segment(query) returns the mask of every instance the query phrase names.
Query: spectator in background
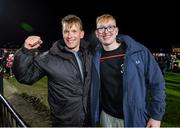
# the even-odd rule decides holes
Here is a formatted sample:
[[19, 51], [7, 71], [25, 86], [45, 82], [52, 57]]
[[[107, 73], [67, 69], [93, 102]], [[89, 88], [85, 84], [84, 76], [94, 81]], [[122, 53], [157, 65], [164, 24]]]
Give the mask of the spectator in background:
[[14, 60], [14, 54], [12, 53], [10, 53], [7, 58], [6, 61], [6, 68], [10, 69], [9, 70], [9, 77], [13, 77], [14, 76], [12, 71], [12, 67]]

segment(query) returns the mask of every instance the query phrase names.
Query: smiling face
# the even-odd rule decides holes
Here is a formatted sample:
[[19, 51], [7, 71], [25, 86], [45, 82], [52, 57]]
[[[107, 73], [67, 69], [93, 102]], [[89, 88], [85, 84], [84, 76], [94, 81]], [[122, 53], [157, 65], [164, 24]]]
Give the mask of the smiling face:
[[78, 51], [79, 49], [80, 44], [80, 40], [84, 37], [84, 32], [82, 27], [82, 23], [80, 18], [74, 15], [69, 15], [65, 17], [64, 17], [62, 21], [62, 28], [63, 38], [67, 48], [72, 51]]
[[95, 32], [96, 32], [96, 35], [98, 39], [99, 39], [103, 46], [104, 47], [110, 47], [114, 45], [114, 44], [118, 42], [116, 42], [116, 37], [118, 33], [118, 28], [116, 26], [116, 22], [114, 18], [110, 15], [104, 15], [99, 17], [98, 16], [96, 23], [97, 28]]
[[67, 23], [64, 23], [63, 26], [63, 37], [66, 45], [68, 49], [72, 50], [73, 51], [78, 51], [79, 49], [80, 44], [80, 40], [84, 37], [84, 31], [81, 30], [79, 25], [77, 23], [75, 24], [71, 24], [71, 25]]

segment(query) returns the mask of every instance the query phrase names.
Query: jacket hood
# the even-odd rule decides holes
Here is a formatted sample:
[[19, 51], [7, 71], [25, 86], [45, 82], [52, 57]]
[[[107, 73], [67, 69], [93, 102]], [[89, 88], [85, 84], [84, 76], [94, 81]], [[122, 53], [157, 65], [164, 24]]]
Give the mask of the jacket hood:
[[[60, 40], [56, 41], [50, 49], [50, 51], [49, 49], [50, 54], [57, 55], [65, 59], [71, 59], [72, 58], [72, 54], [68, 51], [65, 49], [66, 44], [65, 44], [64, 40]], [[82, 52], [86, 51], [84, 50], [87, 49], [90, 45], [90, 43], [82, 39], [81, 38], [80, 45], [80, 51]], [[70, 54], [67, 54], [68, 53]]]
[[[127, 46], [127, 47], [128, 50], [126, 50], [130, 52], [128, 53], [132, 53], [140, 51], [144, 49], [145, 47], [141, 44], [131, 37], [127, 35], [121, 35], [117, 36], [117, 41], [121, 42], [125, 42]], [[137, 43], [136, 44], [136, 45], [133, 44]]]

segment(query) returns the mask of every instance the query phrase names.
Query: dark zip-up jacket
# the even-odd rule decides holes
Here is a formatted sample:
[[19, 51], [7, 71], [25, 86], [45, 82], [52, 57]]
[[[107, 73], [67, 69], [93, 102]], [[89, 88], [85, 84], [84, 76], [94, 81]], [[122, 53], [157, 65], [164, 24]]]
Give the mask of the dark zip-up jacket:
[[[125, 127], [146, 127], [147, 121], [151, 118], [158, 120], [162, 120], [165, 110], [165, 81], [158, 65], [154, 58], [148, 49], [130, 37], [126, 35], [117, 36], [117, 41], [124, 42], [126, 43], [127, 47], [125, 55], [124, 65], [123, 82], [123, 102], [124, 124]], [[100, 78], [100, 62], [99, 60], [101, 56], [101, 51], [102, 47], [99, 45], [96, 49], [95, 57], [94, 55], [93, 59], [92, 72], [91, 97], [90, 95], [91, 101], [90, 100], [91, 108], [91, 115], [92, 125], [95, 126], [99, 123], [101, 110], [102, 109], [101, 102], [101, 96], [100, 91], [101, 87]]]
[[13, 71], [17, 80], [21, 83], [30, 85], [42, 78], [42, 77], [47, 76], [48, 80], [48, 99], [50, 108], [52, 113], [53, 121], [60, 126], [82, 126], [84, 122], [85, 117], [88, 113], [89, 109], [88, 101], [89, 95], [90, 82], [91, 72], [92, 55], [89, 49], [89, 43], [81, 39], [80, 49], [79, 51], [82, 57], [84, 75], [85, 79], [82, 81], [80, 72], [75, 55], [65, 49], [65, 44], [63, 40], [58, 40], [53, 46], [50, 50], [41, 54], [36, 56], [34, 53], [34, 50], [29, 50], [25, 48], [21, 48], [20, 50], [16, 52], [13, 67]]

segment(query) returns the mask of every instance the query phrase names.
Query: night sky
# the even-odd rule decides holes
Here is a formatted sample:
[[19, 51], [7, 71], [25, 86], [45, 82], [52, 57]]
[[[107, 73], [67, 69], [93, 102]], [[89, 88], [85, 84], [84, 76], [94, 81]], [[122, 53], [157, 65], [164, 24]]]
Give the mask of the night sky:
[[151, 50], [158, 50], [161, 48], [165, 50], [169, 49], [172, 45], [180, 43], [179, 33], [180, 27], [180, 8], [178, 2], [169, 1], [165, 2], [146, 1], [144, 2], [136, 2], [116, 0], [91, 1], [85, 0], [82, 2], [74, 0], [59, 0], [59, 2], [51, 0], [0, 0], [0, 47], [16, 48], [20, 48], [27, 36], [32, 35], [40, 35], [44, 43], [42, 47], [47, 49], [51, 47], [52, 43], [62, 37], [61, 32], [61, 18], [68, 14], [75, 14], [81, 18], [84, 25], [84, 29], [86, 33], [86, 36], [90, 35], [95, 29], [95, 25], [96, 17], [102, 14], [107, 13], [112, 14], [117, 20], [117, 26], [119, 27], [120, 33], [129, 35], [146, 46]]

